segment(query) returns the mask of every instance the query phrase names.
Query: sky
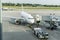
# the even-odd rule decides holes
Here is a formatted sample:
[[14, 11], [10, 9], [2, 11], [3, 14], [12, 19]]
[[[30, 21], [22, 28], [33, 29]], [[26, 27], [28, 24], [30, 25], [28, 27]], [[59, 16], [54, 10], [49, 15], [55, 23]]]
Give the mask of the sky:
[[26, 3], [37, 4], [41, 4], [46, 5], [44, 4], [51, 5], [60, 5], [60, 0], [0, 0], [4, 3], [7, 3], [5, 2], [10, 3], [8, 2], [13, 3]]

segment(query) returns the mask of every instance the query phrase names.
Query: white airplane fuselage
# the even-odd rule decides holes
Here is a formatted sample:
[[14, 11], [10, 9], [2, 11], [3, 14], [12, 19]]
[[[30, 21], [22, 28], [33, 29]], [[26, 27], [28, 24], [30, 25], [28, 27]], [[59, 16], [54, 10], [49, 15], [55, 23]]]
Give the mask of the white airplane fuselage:
[[[15, 21], [15, 23], [17, 23], [18, 25], [19, 21], [21, 21], [19, 19], [20, 19], [24, 20], [22, 21], [30, 24], [33, 24], [34, 23], [34, 19], [32, 15], [27, 13], [28, 12], [21, 11], [20, 16], [21, 17], [18, 19], [18, 17]], [[17, 21], [18, 21], [18, 22], [17, 22]]]

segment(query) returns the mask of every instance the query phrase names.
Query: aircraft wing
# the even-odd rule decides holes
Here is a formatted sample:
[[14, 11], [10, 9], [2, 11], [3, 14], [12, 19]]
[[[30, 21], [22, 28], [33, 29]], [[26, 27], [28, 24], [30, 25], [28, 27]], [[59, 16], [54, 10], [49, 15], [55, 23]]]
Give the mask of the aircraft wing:
[[8, 16], [2, 16], [2, 20], [4, 20], [9, 21], [18, 19], [23, 20], [25, 19], [20, 17]]
[[24, 19], [20, 17], [8, 16], [2, 16], [2, 18], [11, 18], [20, 19]]

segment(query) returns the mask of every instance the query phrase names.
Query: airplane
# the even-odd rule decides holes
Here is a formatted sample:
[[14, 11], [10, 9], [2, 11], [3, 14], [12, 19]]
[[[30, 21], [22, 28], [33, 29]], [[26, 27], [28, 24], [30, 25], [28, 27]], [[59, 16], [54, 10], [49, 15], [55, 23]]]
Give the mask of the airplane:
[[19, 17], [7, 16], [5, 16], [10, 18], [9, 22], [17, 24], [24, 23], [33, 24], [34, 23], [34, 19], [32, 15], [27, 13], [27, 12], [24, 11], [23, 4], [21, 5], [22, 7], [22, 11], [20, 12], [20, 16]]
[[12, 20], [10, 21], [16, 24], [20, 24], [21, 22], [25, 23], [32, 24], [34, 23], [34, 19], [32, 15], [27, 13], [28, 12], [22, 11], [21, 10], [20, 17], [13, 17], [9, 18]]

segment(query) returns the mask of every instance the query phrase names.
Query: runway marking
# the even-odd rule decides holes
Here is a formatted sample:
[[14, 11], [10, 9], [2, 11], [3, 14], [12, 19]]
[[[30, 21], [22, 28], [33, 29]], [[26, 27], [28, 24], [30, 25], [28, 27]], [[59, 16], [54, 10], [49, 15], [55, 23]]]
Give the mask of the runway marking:
[[25, 33], [27, 31], [23, 29], [22, 29]]

